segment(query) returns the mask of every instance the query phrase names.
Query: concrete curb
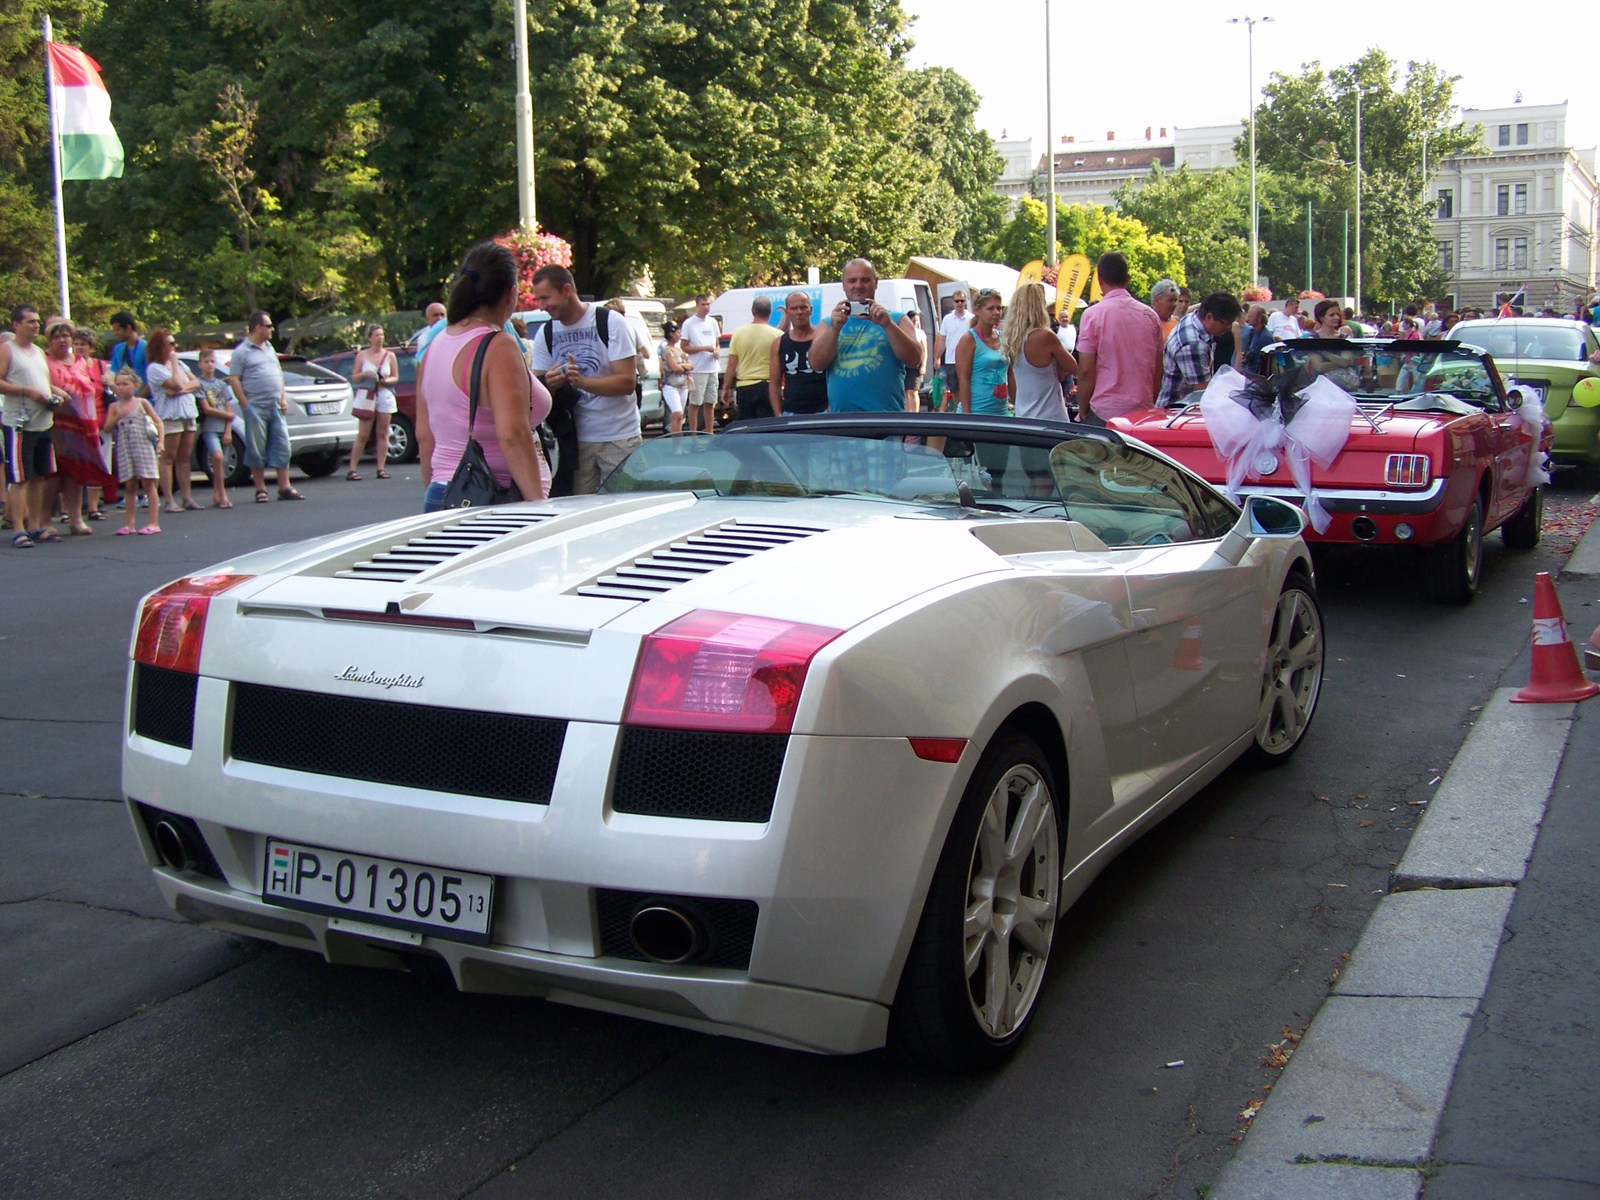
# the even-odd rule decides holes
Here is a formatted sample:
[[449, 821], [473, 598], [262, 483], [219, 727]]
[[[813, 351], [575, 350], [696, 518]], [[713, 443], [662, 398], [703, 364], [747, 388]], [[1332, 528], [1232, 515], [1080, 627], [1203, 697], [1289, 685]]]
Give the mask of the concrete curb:
[[1211, 1193], [1209, 1200], [1416, 1200], [1465, 1038], [1489, 980], [1517, 884], [1523, 878], [1570, 731], [1575, 705], [1510, 705], [1515, 689], [1496, 690], [1454, 761], [1343, 973]]
[[1587, 580], [1600, 579], [1600, 520], [1596, 520], [1585, 533], [1559, 573], [1560, 580]]

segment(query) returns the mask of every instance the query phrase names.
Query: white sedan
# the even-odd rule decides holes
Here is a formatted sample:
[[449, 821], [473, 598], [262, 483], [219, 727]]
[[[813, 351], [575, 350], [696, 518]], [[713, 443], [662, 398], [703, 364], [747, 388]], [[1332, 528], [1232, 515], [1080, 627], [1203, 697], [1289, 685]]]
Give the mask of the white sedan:
[[594, 496], [420, 516], [247, 555], [146, 596], [133, 638], [122, 777], [136, 832], [162, 894], [188, 919], [351, 963], [393, 967], [443, 959], [460, 988], [539, 997], [815, 1051], [853, 1053], [892, 1043], [923, 1062], [966, 1068], [1000, 1061], [1026, 1032], [1048, 966], [1056, 920], [1119, 850], [1241, 757], [1280, 763], [1300, 745], [1315, 712], [1324, 664], [1322, 624], [1298, 508], [1261, 496], [1241, 510], [1173, 461], [1106, 430], [1000, 418], [887, 414], [747, 422], [726, 433], [643, 444]]

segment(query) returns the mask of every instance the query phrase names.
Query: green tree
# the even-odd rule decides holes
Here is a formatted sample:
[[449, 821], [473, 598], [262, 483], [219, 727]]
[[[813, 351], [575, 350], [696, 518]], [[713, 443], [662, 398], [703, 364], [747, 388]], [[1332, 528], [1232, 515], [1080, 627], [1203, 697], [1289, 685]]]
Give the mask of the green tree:
[[981, 98], [965, 77], [946, 67], [930, 67], [905, 73], [903, 85], [914, 115], [908, 148], [916, 158], [935, 167], [937, 174], [920, 195], [920, 222], [924, 238], [932, 243], [926, 252], [966, 258], [978, 257], [1001, 229], [1006, 213], [1006, 200], [993, 192], [992, 185], [1004, 169], [1004, 161], [995, 151], [987, 132], [976, 127], [975, 118]]
[[1197, 295], [1223, 289], [1237, 295], [1249, 280], [1248, 178], [1241, 169], [1194, 173], [1186, 165], [1169, 174], [1157, 166], [1141, 184], [1125, 183], [1116, 194], [1116, 212], [1137, 220], [1153, 232], [1167, 235], [1181, 246], [1187, 283]]
[[[1066, 205], [1057, 203], [1058, 257], [1081, 252], [1093, 262], [1106, 252], [1119, 251], [1127, 257], [1130, 271], [1129, 290], [1137, 296], [1146, 296], [1155, 283], [1165, 277], [1181, 284], [1186, 282], [1184, 250], [1174, 238], [1162, 233], [1152, 233], [1141, 221], [1098, 205]], [[1045, 258], [1047, 208], [1043, 201], [1025, 197], [989, 247], [990, 257], [1019, 269], [1028, 262]]]
[[[1454, 119], [1453, 78], [1431, 62], [1408, 62], [1403, 73], [1387, 55], [1374, 47], [1352, 64], [1326, 71], [1316, 62], [1307, 63], [1298, 76], [1275, 75], [1262, 91], [1265, 98], [1257, 113], [1258, 162], [1279, 179], [1279, 196], [1296, 196], [1300, 220], [1298, 253], [1290, 220], [1273, 221], [1273, 255], [1282, 263], [1299, 263], [1298, 278], [1304, 276], [1304, 199], [1325, 210], [1354, 209], [1356, 92], [1361, 92], [1363, 278], [1358, 285], [1363, 299], [1406, 300], [1424, 294], [1437, 280], [1422, 165], [1424, 135], [1430, 164], [1474, 147], [1479, 136]], [[1248, 153], [1241, 137], [1240, 154]]]

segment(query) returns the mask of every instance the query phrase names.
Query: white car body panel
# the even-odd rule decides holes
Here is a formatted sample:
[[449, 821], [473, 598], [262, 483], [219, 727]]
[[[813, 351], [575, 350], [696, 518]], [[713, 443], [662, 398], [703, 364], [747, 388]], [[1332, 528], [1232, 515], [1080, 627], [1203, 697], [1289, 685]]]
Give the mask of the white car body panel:
[[[346, 579], [336, 573], [386, 547], [461, 521], [460, 512], [417, 517], [245, 556], [230, 566], [256, 577], [211, 601], [200, 662], [191, 751], [129, 732], [122, 765], [127, 798], [196, 820], [224, 879], [164, 867], [139, 816], [133, 822], [164, 896], [190, 919], [352, 962], [397, 966], [396, 953], [418, 946], [445, 959], [462, 988], [534, 995], [812, 1050], [852, 1053], [882, 1044], [900, 973], [949, 824], [989, 739], [1022, 709], [1055, 726], [1065, 762], [1062, 908], [1071, 903], [1119, 848], [1214, 777], [1251, 741], [1273, 608], [1288, 570], [1310, 560], [1299, 538], [1255, 540], [1235, 567], [1215, 556], [1218, 540], [1110, 550], [1074, 521], [948, 519], [895, 503], [839, 499], [706, 499], [679, 492], [569, 499], [519, 506], [550, 518], [398, 582]], [[698, 608], [798, 621], [845, 631], [812, 659], [766, 823], [617, 813], [610, 800], [628, 691], [643, 636]], [[548, 805], [460, 795], [266, 766], [227, 755], [235, 683], [568, 721]], [[489, 946], [330, 928], [327, 917], [262, 902], [266, 838], [495, 875], [499, 882]], [[754, 900], [760, 909], [747, 969], [665, 965], [601, 956], [593, 889]], [[822, 529], [712, 571], [644, 603], [573, 593], [662, 546], [738, 521]], [[477, 631], [405, 627], [324, 617], [324, 609], [379, 614], [471, 619]], [[958, 763], [916, 757], [908, 737], [967, 738]], [[349, 667], [417, 681], [389, 688], [335, 678]], [[1197, 628], [1199, 668], [1171, 665], [1184, 634]]]

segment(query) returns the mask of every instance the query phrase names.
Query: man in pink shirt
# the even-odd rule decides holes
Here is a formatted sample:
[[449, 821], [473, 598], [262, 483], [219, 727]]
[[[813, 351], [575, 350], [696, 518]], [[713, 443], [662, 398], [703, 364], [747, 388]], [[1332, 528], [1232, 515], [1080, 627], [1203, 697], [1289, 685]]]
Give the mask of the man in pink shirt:
[[1103, 298], [1083, 313], [1078, 341], [1079, 375], [1079, 420], [1103, 426], [1108, 419], [1153, 406], [1162, 371], [1161, 320], [1152, 308], [1134, 298], [1127, 290], [1129, 272], [1125, 257], [1116, 251], [1101, 255], [1096, 267]]

